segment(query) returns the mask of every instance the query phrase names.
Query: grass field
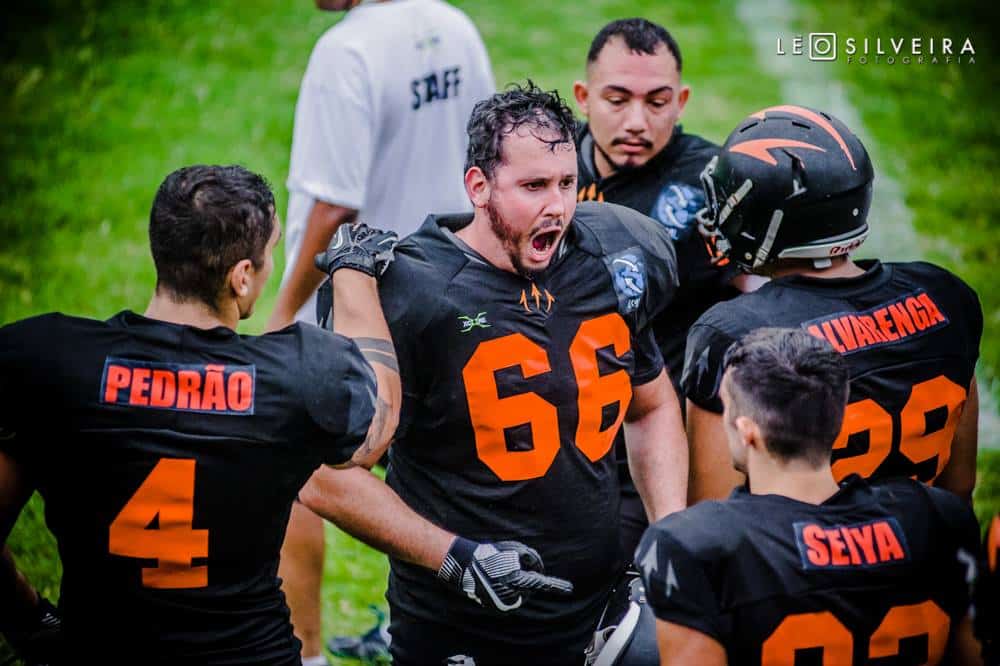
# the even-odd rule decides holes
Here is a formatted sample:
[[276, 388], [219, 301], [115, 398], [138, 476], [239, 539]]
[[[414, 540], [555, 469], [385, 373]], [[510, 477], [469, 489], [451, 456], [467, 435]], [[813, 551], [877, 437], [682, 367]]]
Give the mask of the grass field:
[[[275, 187], [280, 212], [286, 207], [285, 178], [297, 88], [313, 43], [337, 17], [316, 11], [310, 2], [155, 0], [150, 2], [46, 0], [9, 5], [2, 28], [0, 82], [9, 93], [0, 100], [0, 180], [5, 204], [0, 210], [0, 324], [50, 309], [102, 318], [125, 308], [143, 311], [154, 284], [146, 237], [148, 207], [158, 183], [167, 172], [188, 163], [240, 163], [267, 176]], [[889, 1], [839, 3], [804, 0], [793, 4], [802, 31], [836, 30], [858, 35], [879, 33], [933, 35], [972, 32], [977, 48], [977, 65], [917, 68], [832, 65], [873, 136], [895, 158], [884, 166], [901, 182], [918, 230], [955, 250], [935, 256], [979, 289], [986, 315], [982, 370], [987, 382], [1000, 375], [1000, 300], [991, 272], [1000, 259], [996, 157], [998, 130], [996, 49], [987, 30], [992, 24], [984, 3], [940, 9], [929, 0], [898, 9]], [[569, 96], [573, 80], [581, 76], [589, 40], [607, 20], [638, 14], [669, 26], [683, 48], [685, 78], [693, 89], [684, 128], [719, 142], [747, 112], [782, 101], [779, 81], [759, 69], [733, 2], [585, 0], [569, 3], [456, 1], [478, 23], [490, 52], [499, 84], [530, 77]], [[368, 603], [384, 604], [385, 559], [330, 528], [325, 587], [325, 626], [329, 633], [355, 632], [369, 626]], [[41, 504], [35, 498], [10, 539], [20, 565], [49, 597], [57, 596], [59, 569], [51, 538], [41, 527]], [[982, 514], [1000, 509], [1000, 455], [983, 453], [977, 508]], [[269, 313], [278, 287], [276, 280], [268, 287], [257, 312]], [[244, 330], [259, 333], [267, 316], [259, 314]]]

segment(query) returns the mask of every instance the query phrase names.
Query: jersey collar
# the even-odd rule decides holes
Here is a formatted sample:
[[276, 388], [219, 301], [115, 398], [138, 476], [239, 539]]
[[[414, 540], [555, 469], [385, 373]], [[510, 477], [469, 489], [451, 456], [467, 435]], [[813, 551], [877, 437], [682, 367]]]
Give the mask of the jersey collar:
[[776, 278], [771, 282], [784, 286], [806, 288], [811, 290], [824, 289], [830, 289], [844, 291], [862, 291], [882, 284], [891, 278], [891, 272], [877, 259], [869, 259], [854, 262], [864, 270], [863, 274], [851, 277], [835, 278], [827, 278], [815, 276], [788, 275]]

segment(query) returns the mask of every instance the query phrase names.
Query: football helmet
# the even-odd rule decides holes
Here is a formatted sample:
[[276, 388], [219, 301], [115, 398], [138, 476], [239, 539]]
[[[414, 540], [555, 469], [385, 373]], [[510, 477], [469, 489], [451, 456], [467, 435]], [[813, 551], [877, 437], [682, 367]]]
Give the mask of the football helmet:
[[644, 587], [637, 571], [629, 569], [621, 580], [613, 589], [590, 644], [585, 651], [585, 666], [658, 666], [660, 662], [656, 638], [656, 624], [654, 615], [646, 600]]
[[699, 228], [710, 247], [718, 248], [717, 259], [728, 257], [742, 269], [753, 273], [780, 259], [811, 259], [818, 269], [829, 266], [833, 257], [845, 255], [859, 247], [869, 233], [867, 220], [872, 194], [873, 168], [867, 152], [858, 138], [841, 122], [827, 113], [798, 106], [785, 105], [767, 108], [750, 115], [730, 134], [719, 155], [711, 160], [701, 175], [708, 205], [699, 214]]

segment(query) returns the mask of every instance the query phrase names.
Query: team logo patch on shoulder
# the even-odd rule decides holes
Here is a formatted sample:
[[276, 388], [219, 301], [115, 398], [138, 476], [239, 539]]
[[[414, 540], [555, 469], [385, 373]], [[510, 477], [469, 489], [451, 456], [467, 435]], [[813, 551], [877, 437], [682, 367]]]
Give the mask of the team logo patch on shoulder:
[[646, 271], [643, 253], [637, 246], [612, 255], [606, 256], [604, 260], [612, 277], [612, 281], [619, 303], [619, 312], [624, 316], [637, 310], [646, 287]]
[[804, 322], [801, 326], [814, 336], [827, 341], [839, 352], [844, 355], [875, 347], [901, 343], [911, 338], [915, 338], [948, 325], [950, 321], [925, 290], [918, 290], [861, 312], [842, 312]]
[[255, 384], [255, 365], [190, 364], [158, 363], [112, 357], [107, 356], [102, 377], [99, 399], [101, 403], [134, 407], [245, 416], [254, 414]]
[[843, 525], [822, 525], [811, 522], [797, 522], [793, 525], [802, 563], [804, 569], [833, 569], [866, 568], [910, 560], [909, 550], [902, 529], [894, 517], [888, 517], [867, 522]]
[[663, 224], [674, 241], [686, 238], [695, 227], [697, 212], [705, 206], [705, 198], [702, 190], [683, 183], [669, 183], [661, 191], [657, 198], [650, 216]]

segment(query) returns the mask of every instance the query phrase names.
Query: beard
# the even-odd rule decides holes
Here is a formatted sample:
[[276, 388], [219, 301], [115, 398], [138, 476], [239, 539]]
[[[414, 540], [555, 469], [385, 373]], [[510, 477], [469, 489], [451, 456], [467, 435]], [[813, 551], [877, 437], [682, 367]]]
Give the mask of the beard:
[[514, 232], [512, 226], [505, 221], [497, 209], [491, 196], [485, 208], [489, 218], [491, 231], [501, 242], [504, 249], [507, 253], [513, 267], [518, 274], [528, 279], [534, 279], [539, 272], [528, 269], [524, 264], [521, 258], [520, 248], [522, 244], [523, 236]]

